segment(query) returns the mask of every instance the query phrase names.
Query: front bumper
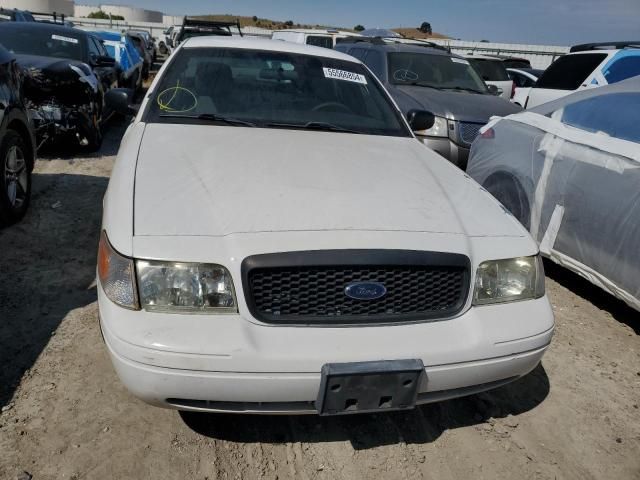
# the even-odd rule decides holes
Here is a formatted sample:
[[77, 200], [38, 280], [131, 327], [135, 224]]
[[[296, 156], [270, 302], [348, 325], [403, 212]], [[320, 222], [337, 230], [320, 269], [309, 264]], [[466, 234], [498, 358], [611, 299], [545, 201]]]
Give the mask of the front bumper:
[[467, 164], [470, 151], [469, 147], [460, 146], [448, 138], [440, 137], [434, 137], [416, 136], [426, 146], [447, 159], [455, 165], [465, 171]]
[[98, 285], [101, 328], [114, 366], [122, 382], [136, 396], [153, 405], [184, 410], [266, 413], [315, 413], [314, 402], [318, 394], [322, 364], [379, 360], [422, 359], [426, 376], [419, 388], [418, 403], [426, 403], [469, 394], [499, 386], [527, 374], [538, 364], [551, 340], [554, 328], [553, 315], [547, 298], [501, 305], [472, 308], [456, 318], [442, 321], [401, 325], [323, 328], [307, 327], [269, 326], [248, 321], [240, 315], [177, 315], [125, 310], [110, 302]]

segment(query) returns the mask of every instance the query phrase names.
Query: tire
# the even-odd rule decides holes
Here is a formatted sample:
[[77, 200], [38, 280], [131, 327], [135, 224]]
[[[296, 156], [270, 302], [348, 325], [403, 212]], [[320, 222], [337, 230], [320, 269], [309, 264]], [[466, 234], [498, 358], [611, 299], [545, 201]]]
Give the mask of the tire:
[[492, 175], [484, 182], [483, 187], [497, 199], [526, 229], [530, 229], [530, 207], [529, 200], [520, 182], [511, 174], [505, 172], [501, 172]]
[[29, 165], [28, 150], [22, 136], [13, 130], [9, 129], [0, 143], [0, 226], [8, 226], [18, 221], [25, 215], [30, 201], [31, 191], [31, 169]]

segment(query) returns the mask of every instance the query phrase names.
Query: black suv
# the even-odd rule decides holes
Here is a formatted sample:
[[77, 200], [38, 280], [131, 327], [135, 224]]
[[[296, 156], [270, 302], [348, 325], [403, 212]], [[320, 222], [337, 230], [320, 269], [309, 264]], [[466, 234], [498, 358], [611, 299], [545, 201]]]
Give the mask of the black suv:
[[451, 53], [445, 48], [432, 43], [416, 40], [373, 37], [350, 37], [338, 41], [335, 49], [351, 55], [362, 61], [385, 86], [405, 115], [411, 110], [427, 110], [435, 115], [435, 123], [431, 129], [415, 132], [423, 143], [461, 168], [466, 169], [470, 146], [479, 133], [479, 129], [493, 116], [503, 116], [518, 112], [521, 108], [493, 94], [467, 60]]
[[34, 131], [29, 121], [21, 86], [22, 79], [20, 69], [11, 53], [0, 46], [0, 202], [0, 226], [6, 226], [19, 220], [25, 213], [29, 204], [31, 188], [31, 173], [34, 166], [36, 149]]
[[27, 105], [33, 116], [39, 143], [66, 135], [72, 136], [83, 146], [90, 150], [98, 149], [102, 140], [102, 127], [109, 113], [105, 109], [104, 94], [118, 83], [118, 71], [114, 59], [110, 57], [101, 41], [89, 32], [56, 24], [35, 22], [0, 22], [0, 43], [15, 55], [17, 62], [24, 69], [26, 76], [24, 86]]

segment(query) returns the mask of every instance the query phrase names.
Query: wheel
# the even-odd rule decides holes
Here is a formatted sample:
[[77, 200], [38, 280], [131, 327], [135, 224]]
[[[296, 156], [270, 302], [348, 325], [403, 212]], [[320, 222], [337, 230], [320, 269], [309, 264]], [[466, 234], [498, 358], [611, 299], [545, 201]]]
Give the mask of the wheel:
[[525, 228], [529, 229], [530, 225], [530, 207], [529, 200], [520, 182], [511, 174], [505, 172], [501, 172], [492, 175], [484, 182], [483, 187], [497, 199]]
[[23, 138], [16, 132], [8, 129], [0, 144], [0, 157], [1, 161], [0, 172], [0, 225], [10, 225], [21, 219], [25, 214], [29, 204], [31, 191], [31, 174], [29, 166], [28, 151]]
[[163, 42], [162, 41], [159, 45], [159, 51], [162, 55], [166, 55], [168, 53], [168, 49], [165, 43]]

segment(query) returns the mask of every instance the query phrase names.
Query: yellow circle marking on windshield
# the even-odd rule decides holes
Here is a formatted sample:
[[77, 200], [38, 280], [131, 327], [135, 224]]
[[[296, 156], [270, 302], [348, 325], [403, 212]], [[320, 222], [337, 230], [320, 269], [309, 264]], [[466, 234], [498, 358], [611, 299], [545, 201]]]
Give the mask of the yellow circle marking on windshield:
[[[188, 89], [180, 86], [179, 81], [176, 86], [165, 89], [158, 94], [156, 100], [161, 110], [171, 113], [186, 113], [196, 108], [198, 102], [195, 94]], [[193, 99], [193, 104], [187, 108], [179, 109], [172, 108], [171, 104], [177, 96], [179, 92], [184, 92]], [[165, 101], [165, 96], [172, 95], [169, 99]]]

